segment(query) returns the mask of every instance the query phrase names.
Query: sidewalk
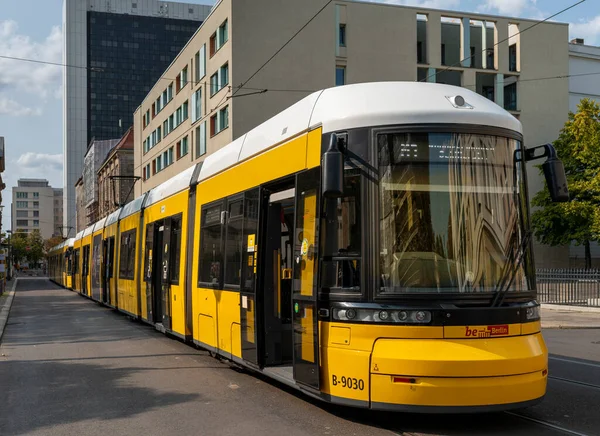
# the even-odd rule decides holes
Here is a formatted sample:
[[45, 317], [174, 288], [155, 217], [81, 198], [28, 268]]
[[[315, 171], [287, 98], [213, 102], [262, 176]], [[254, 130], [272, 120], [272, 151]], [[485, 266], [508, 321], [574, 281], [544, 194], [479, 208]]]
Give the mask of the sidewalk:
[[11, 281], [6, 283], [7, 289], [1, 297], [0, 295], [0, 340], [1, 340], [6, 324], [8, 320], [10, 310], [14, 297], [17, 282], [19, 278], [13, 278]]
[[595, 308], [542, 304], [541, 319], [542, 317], [542, 328], [551, 329], [566, 329], [589, 328], [600, 328], [600, 308]]

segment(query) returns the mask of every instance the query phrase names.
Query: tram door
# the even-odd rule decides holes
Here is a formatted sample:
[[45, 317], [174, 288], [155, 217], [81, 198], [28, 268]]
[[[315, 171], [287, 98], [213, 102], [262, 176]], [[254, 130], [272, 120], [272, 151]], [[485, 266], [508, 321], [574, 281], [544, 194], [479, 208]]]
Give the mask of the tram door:
[[319, 360], [317, 305], [318, 291], [317, 287], [318, 259], [319, 206], [320, 202], [319, 183], [319, 169], [313, 169], [297, 175], [296, 194], [296, 226], [294, 236], [294, 252], [293, 308], [293, 320], [294, 370], [294, 379], [298, 382], [317, 389], [320, 385]]
[[83, 246], [82, 267], [82, 292], [84, 295], [88, 295], [88, 281], [90, 257], [90, 245]]
[[147, 225], [146, 230], [145, 265], [144, 280], [146, 284], [146, 300], [148, 316], [148, 321], [157, 324], [162, 324], [165, 329], [171, 329], [170, 306], [169, 253], [170, 219], [168, 223], [160, 221]]
[[264, 219], [262, 246], [259, 253], [259, 262], [261, 269], [261, 279], [262, 302], [264, 321], [264, 366], [291, 366], [293, 362], [292, 303], [291, 297], [292, 293], [293, 241], [295, 206], [295, 190], [293, 181], [284, 186], [279, 185], [276, 191], [263, 190], [263, 212], [260, 216]]

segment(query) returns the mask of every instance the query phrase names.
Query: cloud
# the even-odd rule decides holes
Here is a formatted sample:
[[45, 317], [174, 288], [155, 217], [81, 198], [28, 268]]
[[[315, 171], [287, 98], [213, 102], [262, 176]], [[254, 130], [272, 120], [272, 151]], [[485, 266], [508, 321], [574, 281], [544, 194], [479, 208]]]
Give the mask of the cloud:
[[41, 115], [41, 108], [35, 108], [35, 109], [23, 106], [17, 102], [9, 98], [0, 97], [0, 114], [4, 115], [21, 116], [37, 116]]
[[600, 15], [597, 16], [586, 21], [582, 21], [577, 23], [570, 23], [569, 28], [570, 38], [584, 38], [587, 45], [595, 45], [600, 43]]
[[17, 164], [22, 168], [35, 169], [47, 169], [61, 171], [63, 167], [63, 154], [49, 154], [28, 152], [21, 155], [17, 160]]
[[[58, 98], [61, 94], [60, 89], [62, 85], [62, 67], [59, 66], [0, 58], [0, 89], [23, 91], [44, 98], [50, 95]], [[34, 41], [28, 36], [19, 33], [18, 24], [14, 20], [0, 21], [0, 55], [12, 57], [32, 59], [48, 62], [62, 63], [62, 29], [58, 26], [52, 27], [49, 35], [41, 42]]]
[[526, 16], [530, 17], [539, 15], [539, 11], [536, 7], [536, 0], [486, 0], [484, 5], [479, 8], [480, 11], [485, 11], [487, 12], [492, 11], [501, 15], [505, 15], [514, 17], [519, 16]]

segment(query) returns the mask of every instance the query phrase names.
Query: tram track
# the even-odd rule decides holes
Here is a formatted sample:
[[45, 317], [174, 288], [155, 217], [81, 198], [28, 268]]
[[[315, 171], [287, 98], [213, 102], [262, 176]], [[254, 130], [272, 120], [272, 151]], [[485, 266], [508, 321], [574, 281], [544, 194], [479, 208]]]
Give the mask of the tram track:
[[576, 436], [591, 436], [590, 434], [584, 433], [569, 429], [553, 423], [535, 418], [515, 412], [508, 411], [504, 413], [542, 426], [556, 430], [565, 434]]
[[600, 389], [600, 385], [597, 385], [579, 381], [569, 379], [560, 377], [552, 376], [548, 376], [548, 379], [553, 380], [561, 381], [562, 382], [569, 383], [585, 387], [596, 389]]

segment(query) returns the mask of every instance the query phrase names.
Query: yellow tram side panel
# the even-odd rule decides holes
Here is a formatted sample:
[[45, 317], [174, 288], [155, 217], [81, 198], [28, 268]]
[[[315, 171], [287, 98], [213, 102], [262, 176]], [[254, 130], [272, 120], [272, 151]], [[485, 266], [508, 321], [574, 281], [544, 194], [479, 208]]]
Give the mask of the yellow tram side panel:
[[82, 287], [81, 293], [86, 296], [91, 297], [91, 279], [92, 257], [92, 234], [82, 237], [81, 242], [82, 246], [80, 254], [82, 261], [82, 271], [83, 273], [83, 252], [85, 247], [89, 245], [89, 255], [87, 269], [88, 273], [84, 280], [82, 273], [82, 286], [85, 279], [86, 291], [85, 293]]
[[136, 317], [141, 316], [138, 309], [140, 296], [138, 292], [139, 286], [139, 260], [140, 254], [144, 250], [140, 250], [141, 238], [141, 231], [139, 227], [140, 223], [140, 211], [133, 214], [120, 220], [119, 224], [120, 238], [122, 237], [123, 233], [136, 228], [135, 264], [134, 269], [134, 280], [120, 278], [121, 240], [115, 242], [119, 247], [119, 254], [118, 265], [115, 272], [115, 276], [118, 277], [118, 309]]
[[104, 228], [104, 232], [103, 239], [104, 241], [111, 237], [115, 237], [115, 242], [113, 263], [113, 267], [112, 276], [109, 280], [110, 297], [110, 301], [113, 305], [117, 306], [118, 303], [117, 298], [118, 274], [119, 251], [120, 245], [120, 241], [117, 240], [118, 226], [118, 222], [109, 225]]
[[[187, 254], [187, 230], [189, 199], [189, 189], [186, 190], [167, 198], [148, 207], [144, 211], [144, 225], [146, 226], [151, 223], [170, 217], [181, 214], [182, 219], [181, 224], [181, 243], [180, 250], [179, 283], [170, 285], [171, 293], [170, 297], [171, 317], [171, 330], [183, 336], [186, 336], [191, 334], [186, 327], [185, 299]], [[142, 240], [141, 247], [145, 247], [146, 243], [146, 228], [142, 229]], [[146, 321], [148, 316], [146, 305], [142, 303], [142, 316]], [[145, 294], [145, 282], [142, 281], [141, 293]], [[142, 261], [142, 269], [145, 264], [145, 258]], [[140, 251], [145, 254], [145, 248]], [[159, 255], [159, 253], [154, 253], [153, 256]]]
[[[335, 398], [372, 402], [372, 408], [379, 404], [405, 406], [474, 406], [517, 403], [534, 400], [544, 395], [546, 385], [547, 351], [541, 335], [539, 322], [511, 325], [511, 336], [481, 339], [449, 338], [444, 333], [444, 327], [408, 326], [386, 326], [320, 322], [321, 391]], [[394, 377], [415, 379], [414, 383], [395, 380]]]
[[193, 339], [201, 343], [218, 349], [222, 355], [241, 358], [241, 329], [239, 292], [198, 287], [198, 272], [200, 241], [201, 209], [203, 205], [258, 186], [318, 165], [320, 161], [322, 128], [318, 128], [275, 146], [235, 166], [200, 183], [197, 190], [196, 216], [194, 226], [194, 234], [192, 287], [196, 289], [192, 297]]
[[81, 274], [82, 262], [82, 242], [80, 238], [79, 240], [75, 240], [73, 248], [73, 253], [75, 253], [75, 250], [79, 250], [79, 255], [77, 268], [77, 272], [73, 276], [73, 285], [72, 287], [73, 291], [80, 293], [82, 292], [82, 284], [81, 282], [82, 278]]
[[[72, 259], [73, 261], [72, 247], [68, 246], [63, 247], [62, 254], [62, 264], [63, 268], [62, 275], [62, 284], [65, 288], [70, 289], [72, 288], [72, 266], [73, 268]], [[71, 271], [68, 270], [68, 260], [66, 256], [71, 249], [70, 257], [71, 263]]]

